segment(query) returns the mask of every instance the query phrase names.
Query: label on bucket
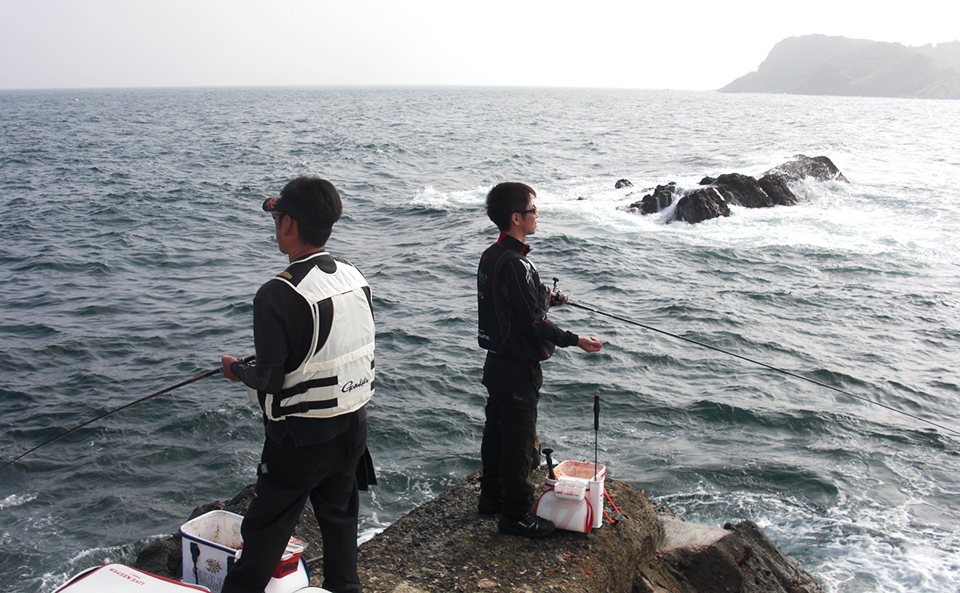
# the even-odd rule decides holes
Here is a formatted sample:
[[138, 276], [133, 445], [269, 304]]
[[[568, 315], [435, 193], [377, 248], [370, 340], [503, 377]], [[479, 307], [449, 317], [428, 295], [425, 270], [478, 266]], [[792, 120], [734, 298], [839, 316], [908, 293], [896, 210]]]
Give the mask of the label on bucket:
[[583, 500], [586, 494], [588, 484], [586, 481], [561, 477], [554, 486], [556, 492], [556, 496], [563, 498], [568, 498], [576, 500]]

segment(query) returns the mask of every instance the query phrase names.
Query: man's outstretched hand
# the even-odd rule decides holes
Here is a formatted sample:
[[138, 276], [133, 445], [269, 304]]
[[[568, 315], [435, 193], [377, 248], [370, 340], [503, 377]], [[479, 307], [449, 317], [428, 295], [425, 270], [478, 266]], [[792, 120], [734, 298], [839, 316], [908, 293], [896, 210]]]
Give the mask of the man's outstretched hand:
[[603, 343], [593, 337], [579, 337], [577, 346], [587, 352], [595, 352], [599, 351], [602, 347]]

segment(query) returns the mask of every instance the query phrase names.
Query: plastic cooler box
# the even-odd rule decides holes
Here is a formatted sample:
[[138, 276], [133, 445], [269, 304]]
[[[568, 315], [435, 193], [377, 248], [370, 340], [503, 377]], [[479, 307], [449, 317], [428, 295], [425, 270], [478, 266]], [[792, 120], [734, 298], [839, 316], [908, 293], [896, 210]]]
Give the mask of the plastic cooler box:
[[538, 499], [535, 509], [537, 515], [551, 521], [560, 529], [588, 533], [593, 529], [602, 526], [606, 468], [601, 463], [596, 466], [598, 470], [595, 474], [593, 463], [567, 460], [554, 468], [556, 480], [546, 479], [545, 484], [548, 488]]
[[[223, 510], [214, 510], [191, 520], [181, 526], [183, 562], [182, 577], [184, 583], [196, 584], [209, 588], [212, 593], [220, 593], [225, 576], [239, 555], [243, 545], [240, 529], [243, 516]], [[264, 593], [283, 593], [295, 591], [309, 585], [309, 576], [300, 557], [306, 546], [299, 540], [291, 538], [276, 570]]]
[[69, 581], [55, 590], [55, 593], [189, 593], [208, 592], [207, 588], [201, 586], [186, 584], [152, 574], [121, 564], [112, 563], [89, 569], [75, 576]]

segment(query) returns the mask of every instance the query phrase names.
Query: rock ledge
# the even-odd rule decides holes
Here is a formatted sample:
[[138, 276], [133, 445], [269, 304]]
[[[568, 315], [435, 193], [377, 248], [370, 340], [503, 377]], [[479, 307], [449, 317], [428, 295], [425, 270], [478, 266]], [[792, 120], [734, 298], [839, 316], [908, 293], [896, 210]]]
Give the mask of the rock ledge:
[[[367, 593], [446, 593], [476, 591], [529, 593], [552, 592], [598, 593], [824, 593], [820, 586], [751, 522], [716, 527], [685, 523], [669, 509], [650, 502], [644, 493], [623, 482], [606, 480], [607, 492], [625, 515], [616, 525], [604, 520], [604, 526], [587, 534], [562, 531], [547, 539], [533, 540], [498, 533], [496, 518], [476, 514], [480, 476], [477, 472], [434, 499], [418, 507], [359, 548], [360, 579]], [[180, 547], [177, 535], [144, 548], [135, 566], [163, 576], [179, 578]], [[306, 554], [312, 559], [313, 584], [319, 587], [321, 546], [314, 516], [307, 505], [296, 536], [312, 544]], [[249, 487], [231, 501], [198, 507], [193, 516], [216, 507], [242, 513], [249, 498]], [[542, 484], [542, 472], [532, 478]]]

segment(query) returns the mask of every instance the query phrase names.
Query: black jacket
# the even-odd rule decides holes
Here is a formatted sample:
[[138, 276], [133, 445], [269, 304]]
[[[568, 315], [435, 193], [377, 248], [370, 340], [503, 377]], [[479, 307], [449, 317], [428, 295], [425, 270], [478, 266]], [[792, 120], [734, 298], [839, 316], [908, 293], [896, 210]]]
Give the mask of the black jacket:
[[563, 330], [545, 317], [550, 306], [550, 290], [541, 283], [537, 270], [525, 256], [530, 250], [529, 246], [506, 234], [501, 234], [500, 239], [483, 253], [477, 272], [479, 321], [478, 328], [478, 342], [481, 347], [505, 356], [521, 360], [541, 361], [549, 358], [557, 347], [577, 345], [579, 339], [577, 335]]

